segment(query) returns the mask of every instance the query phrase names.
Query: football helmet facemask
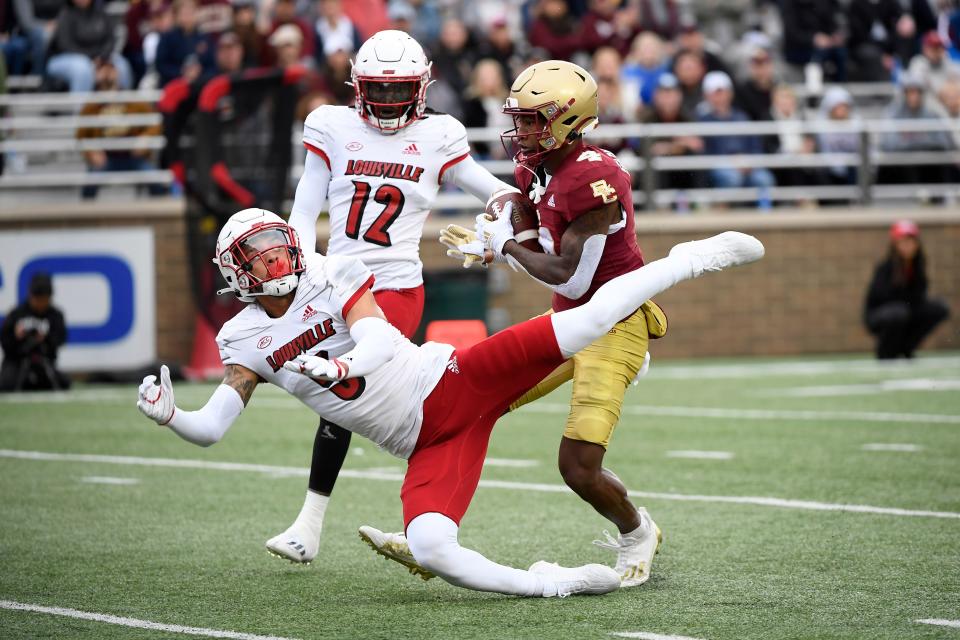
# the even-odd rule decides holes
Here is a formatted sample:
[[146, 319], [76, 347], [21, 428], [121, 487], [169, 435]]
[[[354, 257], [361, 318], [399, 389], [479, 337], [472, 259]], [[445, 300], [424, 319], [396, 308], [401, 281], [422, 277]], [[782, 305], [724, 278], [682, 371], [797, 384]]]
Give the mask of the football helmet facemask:
[[550, 60], [532, 65], [523, 71], [514, 82], [501, 112], [513, 117], [514, 127], [500, 136], [507, 153], [518, 163], [529, 168], [535, 167], [545, 155], [575, 140], [598, 125], [598, 86], [592, 76], [580, 66], [566, 61]]
[[401, 31], [387, 30], [376, 33], [361, 46], [352, 65], [351, 77], [355, 93], [356, 109], [361, 118], [384, 133], [392, 133], [411, 124], [422, 116], [426, 108], [426, 90], [430, 83], [430, 64], [423, 49], [412, 37]]
[[218, 291], [218, 295], [233, 292], [242, 302], [253, 302], [257, 296], [284, 296], [295, 290], [298, 284], [299, 276], [304, 270], [304, 259], [295, 230], [274, 213], [258, 208], [250, 208], [235, 213], [226, 223], [219, 234], [216, 246], [216, 257], [212, 260], [219, 268], [228, 286]]

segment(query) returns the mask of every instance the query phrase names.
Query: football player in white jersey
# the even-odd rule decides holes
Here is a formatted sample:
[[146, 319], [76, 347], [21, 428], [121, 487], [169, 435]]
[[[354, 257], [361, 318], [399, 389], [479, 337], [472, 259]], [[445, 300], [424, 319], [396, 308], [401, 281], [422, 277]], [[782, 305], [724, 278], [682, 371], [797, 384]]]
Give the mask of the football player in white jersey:
[[[363, 436], [409, 464], [400, 493], [408, 545], [418, 565], [455, 585], [476, 590], [533, 597], [607, 593], [620, 587], [620, 575], [608, 566], [592, 564], [570, 569], [540, 560], [525, 571], [500, 565], [458, 544], [459, 524], [476, 490], [493, 425], [513, 401], [571, 356], [600, 337], [649, 298], [688, 278], [761, 259], [764, 245], [751, 236], [732, 232], [675, 246], [667, 257], [610, 280], [586, 304], [515, 325], [463, 350], [436, 342], [417, 347], [386, 322], [373, 294], [374, 276], [360, 260], [351, 256], [324, 256], [300, 251], [296, 232], [275, 214], [254, 208], [235, 213], [219, 233], [215, 259], [231, 291], [250, 305], [222, 327], [217, 340], [226, 369], [224, 379], [203, 408], [188, 412], [176, 406], [168, 369], [162, 366], [159, 379], [148, 375], [138, 389], [138, 408], [149, 418], [196, 445], [208, 446], [220, 440], [248, 403], [257, 384], [267, 381], [284, 389], [325, 418]], [[508, 213], [485, 227], [487, 248], [502, 254], [504, 246], [515, 240]]]
[[[322, 106], [307, 116], [302, 140], [308, 152], [289, 220], [307, 251], [315, 247], [317, 217], [329, 199], [330, 235], [328, 255], [359, 257], [377, 277], [372, 291], [387, 320], [411, 339], [422, 318], [424, 295], [419, 248], [423, 227], [441, 184], [454, 184], [484, 202], [495, 192], [516, 189], [496, 178], [472, 159], [463, 125], [452, 116], [430, 112], [425, 105], [431, 65], [418, 42], [402, 31], [379, 31], [359, 48], [351, 73], [356, 99], [355, 107]], [[295, 562], [309, 563], [317, 553], [325, 509], [349, 446], [350, 432], [322, 420], [316, 432], [307, 495], [299, 515], [288, 529], [265, 543], [269, 552]]]

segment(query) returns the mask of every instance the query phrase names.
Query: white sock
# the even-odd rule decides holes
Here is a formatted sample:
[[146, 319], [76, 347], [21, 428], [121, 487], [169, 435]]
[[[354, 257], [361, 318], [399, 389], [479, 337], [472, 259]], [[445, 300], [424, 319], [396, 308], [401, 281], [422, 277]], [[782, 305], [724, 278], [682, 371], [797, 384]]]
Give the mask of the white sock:
[[556, 594], [556, 584], [546, 585], [547, 581], [537, 574], [497, 564], [474, 551], [460, 546], [457, 538], [458, 526], [448, 517], [438, 513], [427, 513], [416, 517], [408, 524], [406, 532], [409, 547], [417, 561], [424, 567], [454, 585], [475, 590], [522, 596], [535, 596], [546, 595], [550, 587]]
[[291, 529], [296, 529], [302, 532], [306, 532], [318, 538], [321, 534], [324, 516], [329, 500], [329, 496], [321, 495], [308, 489], [303, 506], [293, 525], [291, 525]]
[[550, 315], [558, 344], [564, 357], [570, 357], [608, 332], [616, 323], [632, 314], [647, 300], [680, 282], [694, 277], [694, 269], [689, 256], [677, 255], [654, 261], [636, 270], [617, 277], [600, 287], [589, 301], [581, 306]]

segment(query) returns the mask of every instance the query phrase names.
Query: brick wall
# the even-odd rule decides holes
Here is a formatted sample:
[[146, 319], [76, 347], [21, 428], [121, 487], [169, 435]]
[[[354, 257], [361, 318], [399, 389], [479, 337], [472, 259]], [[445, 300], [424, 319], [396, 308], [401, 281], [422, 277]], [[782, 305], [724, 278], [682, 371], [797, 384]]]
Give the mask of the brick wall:
[[[763, 240], [768, 254], [760, 263], [682, 284], [658, 297], [670, 319], [670, 333], [654, 346], [658, 357], [803, 354], [871, 351], [874, 343], [861, 322], [863, 300], [874, 266], [886, 252], [888, 227], [893, 220], [908, 215], [921, 225], [923, 246], [927, 254], [932, 294], [946, 299], [955, 314], [928, 339], [924, 348], [960, 350], [960, 211], [933, 209], [904, 212], [825, 210], [814, 212], [779, 212], [768, 215], [725, 213], [686, 216], [642, 215], [637, 218], [637, 233], [647, 261], [665, 256], [673, 244], [730, 229], [751, 233]], [[490, 305], [508, 310], [510, 322], [517, 322], [541, 312], [549, 306], [549, 293], [526, 276], [509, 272], [509, 290], [491, 296]], [[422, 248], [427, 267], [446, 267], [452, 263], [439, 248], [426, 241]], [[425, 238], [436, 238], [439, 227], [426, 231]]]
[[185, 227], [182, 202], [170, 199], [160, 199], [129, 202], [99, 202], [38, 205], [3, 211], [0, 215], [0, 230], [53, 230], [110, 227], [150, 226], [155, 232], [155, 254], [157, 329], [157, 354], [161, 360], [169, 362], [187, 362], [192, 348], [194, 315], [185, 244]]

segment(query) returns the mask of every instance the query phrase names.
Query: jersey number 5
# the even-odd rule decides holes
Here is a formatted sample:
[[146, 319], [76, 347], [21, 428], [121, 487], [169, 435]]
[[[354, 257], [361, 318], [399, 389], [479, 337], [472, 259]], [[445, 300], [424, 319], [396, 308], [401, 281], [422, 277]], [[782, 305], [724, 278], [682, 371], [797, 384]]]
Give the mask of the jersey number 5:
[[[336, 383], [332, 382], [324, 382], [317, 380], [314, 381], [321, 386], [328, 389], [335, 395], [342, 400], [347, 401], [352, 401], [359, 397], [365, 390], [366, 382], [364, 377], [358, 377], [356, 378], [348, 378]], [[319, 351], [317, 355], [325, 359], [329, 357], [327, 351]]]
[[[402, 211], [405, 200], [403, 193], [397, 186], [390, 184], [382, 184], [376, 191], [373, 197], [375, 202], [384, 205], [384, 209], [363, 235], [363, 240], [376, 245], [386, 247], [392, 244], [388, 229], [395, 221]], [[371, 186], [368, 182], [354, 181], [355, 191], [351, 204], [345, 228], [345, 232], [348, 237], [355, 240], [359, 238], [359, 232], [362, 218], [369, 199]]]

